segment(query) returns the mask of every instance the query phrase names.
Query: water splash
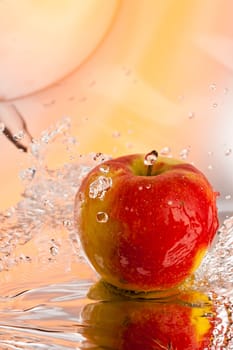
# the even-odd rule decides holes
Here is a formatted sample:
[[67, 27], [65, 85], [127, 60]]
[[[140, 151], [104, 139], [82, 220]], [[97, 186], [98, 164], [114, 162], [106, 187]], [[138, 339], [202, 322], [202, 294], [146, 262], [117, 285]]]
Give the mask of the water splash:
[[[101, 153], [95, 153], [84, 156], [77, 153], [77, 142], [70, 134], [70, 123], [68, 119], [64, 120], [44, 132], [39, 139], [32, 142], [29, 148], [29, 167], [21, 170], [20, 175], [24, 188], [21, 201], [13, 207], [0, 214], [1, 229], [0, 246], [0, 271], [2, 277], [5, 271], [8, 278], [15, 266], [28, 266], [28, 271], [34, 262], [38, 268], [38, 274], [47, 271], [53, 265], [52, 274], [55, 275], [56, 261], [60, 259], [68, 272], [73, 262], [77, 267], [77, 271], [83, 271], [86, 266], [73, 223], [74, 197], [83, 178], [97, 164], [103, 174], [101, 191], [105, 191], [112, 186], [111, 179], [107, 177], [108, 169], [101, 163], [110, 158]], [[84, 328], [80, 314], [81, 307], [86, 301], [86, 295], [93, 281], [85, 273], [85, 277], [76, 276], [76, 283], [72, 282], [55, 285], [52, 278], [51, 285], [36, 289], [33, 283], [41, 277], [35, 276], [29, 291], [22, 293], [28, 286], [20, 285], [21, 275], [14, 285], [19, 283], [18, 296], [12, 297], [4, 294], [4, 282], [2, 278], [2, 291], [0, 301], [0, 324], [1, 334], [0, 345], [1, 349], [37, 349], [39, 343], [41, 349], [55, 348], [67, 349], [82, 346], [83, 338], [80, 331]], [[233, 216], [225, 220], [218, 233], [216, 242], [203, 261], [195, 276], [193, 287], [208, 293], [215, 304], [217, 316], [212, 350], [233, 349], [233, 330], [232, 326], [233, 296]], [[63, 144], [64, 148], [73, 160], [55, 169], [51, 169], [47, 163], [46, 156], [52, 146], [56, 146], [58, 142]], [[30, 249], [30, 245], [33, 241], [38, 249], [36, 256]], [[103, 264], [101, 257], [97, 256], [97, 264]], [[101, 218], [105, 221], [107, 213], [101, 213]], [[61, 237], [61, 231], [66, 233]], [[65, 279], [65, 274], [60, 277]], [[97, 196], [101, 193], [97, 190]], [[133, 210], [132, 207], [125, 210]]]
[[233, 235], [233, 216], [224, 221], [218, 232], [215, 244], [206, 256], [203, 261], [201, 266], [196, 274], [196, 281], [197, 285], [202, 287], [204, 286], [210, 290], [214, 290], [217, 294], [222, 295], [231, 296], [233, 302], [233, 299]]
[[226, 157], [227, 156], [231, 155], [232, 151], [231, 147], [230, 149], [229, 147], [225, 152]]
[[[38, 140], [34, 140], [30, 145], [28, 155], [30, 166], [21, 170], [19, 174], [24, 186], [21, 201], [11, 208], [1, 213], [0, 214], [1, 229], [0, 246], [0, 272], [9, 271], [15, 266], [33, 262], [37, 263], [39, 270], [41, 263], [46, 264], [51, 262], [51, 256], [56, 257], [64, 253], [64, 248], [60, 249], [61, 243], [57, 242], [56, 237], [60, 237], [61, 234], [65, 229], [69, 242], [64, 242], [61, 246], [67, 245], [72, 252], [66, 262], [68, 269], [73, 260], [76, 261], [82, 258], [76, 231], [73, 224], [74, 198], [78, 188], [82, 180], [92, 167], [99, 165], [105, 160], [110, 158], [100, 153], [95, 153], [84, 156], [76, 153], [76, 142], [69, 143], [71, 136], [69, 132], [70, 122], [67, 117], [54, 126], [43, 132], [41, 136]], [[49, 167], [46, 157], [51, 147], [58, 143], [62, 144], [64, 148], [72, 157], [73, 161], [55, 169]], [[23, 252], [34, 241], [38, 248], [37, 255]], [[108, 178], [107, 186], [103, 187], [105, 192], [110, 185], [111, 178]], [[43, 237], [47, 237], [47, 241]]]
[[102, 200], [103, 200], [106, 193], [112, 186], [112, 179], [109, 177], [103, 176], [99, 176], [96, 180], [91, 183], [89, 187], [89, 197], [93, 199], [98, 198], [99, 198]]

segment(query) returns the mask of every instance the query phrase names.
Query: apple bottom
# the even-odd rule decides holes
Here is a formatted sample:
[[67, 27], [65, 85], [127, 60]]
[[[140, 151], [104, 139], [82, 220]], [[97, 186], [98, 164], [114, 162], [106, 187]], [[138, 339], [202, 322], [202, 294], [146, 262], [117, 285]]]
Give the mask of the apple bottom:
[[[165, 257], [160, 252], [163, 248], [158, 245], [154, 246], [150, 236], [143, 238], [143, 247], [140, 243], [132, 244], [130, 240], [127, 243], [127, 231], [125, 228], [126, 235], [119, 234], [111, 235], [112, 226], [116, 231], [120, 232], [121, 228], [117, 224], [119, 231], [116, 228], [116, 224], [109, 220], [109, 223], [104, 224], [104, 228], [99, 235], [97, 228], [93, 235], [96, 239], [87, 240], [87, 236], [82, 237], [82, 242], [88, 259], [105, 282], [120, 289], [135, 292], [156, 292], [165, 294], [170, 294], [193, 276], [193, 273], [200, 264], [204, 255], [208, 248], [200, 242], [195, 242], [195, 246], [190, 249], [191, 244], [183, 244], [177, 245], [177, 250], [174, 255], [180, 256], [179, 251], [183, 253], [182, 259], [172, 260], [172, 264], [168, 266], [164, 266], [162, 260]], [[155, 253], [158, 249], [158, 254]]]
[[211, 341], [214, 324], [214, 310], [206, 295], [198, 295], [193, 294], [182, 300], [175, 300], [165, 303], [152, 300], [143, 301], [139, 300], [112, 300], [90, 304], [83, 309], [82, 317], [84, 325], [83, 334], [89, 343], [100, 348], [126, 350], [140, 350], [144, 349], [149, 350], [161, 349], [168, 350], [194, 350], [207, 348], [211, 345]]

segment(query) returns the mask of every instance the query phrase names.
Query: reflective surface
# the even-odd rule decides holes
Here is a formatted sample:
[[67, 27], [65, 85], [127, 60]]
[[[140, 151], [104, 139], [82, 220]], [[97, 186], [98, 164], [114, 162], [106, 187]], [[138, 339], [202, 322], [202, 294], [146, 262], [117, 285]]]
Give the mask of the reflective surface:
[[[119, 296], [118, 292], [95, 288], [98, 277], [84, 258], [73, 223], [74, 196], [82, 178], [93, 167], [109, 157], [99, 153], [83, 156], [77, 152], [77, 140], [70, 134], [69, 120], [64, 120], [55, 127], [44, 132], [40, 138], [31, 145], [27, 167], [21, 170], [20, 176], [24, 186], [24, 192], [21, 201], [15, 206], [1, 213], [1, 234], [0, 261], [1, 265], [0, 334], [1, 349], [127, 349], [127, 342], [120, 343], [116, 342], [116, 329], [124, 330], [128, 335], [122, 338], [134, 340], [140, 350], [145, 339], [141, 335], [145, 326], [147, 330], [149, 325], [143, 324], [138, 338], [130, 337], [131, 330], [138, 329], [138, 320], [142, 320], [140, 313], [145, 314], [145, 310], [152, 312], [147, 320], [152, 327], [146, 339], [147, 349], [183, 349], [173, 339], [174, 333], [164, 334], [156, 327], [157, 317], [170, 315], [169, 324], [176, 323], [180, 312], [195, 315], [196, 325], [201, 325], [204, 317], [211, 325], [211, 349], [232, 349], [233, 267], [232, 250], [233, 217], [225, 218], [224, 213], [221, 219], [222, 224], [215, 244], [204, 260], [194, 279], [185, 286], [182, 293], [191, 288], [198, 292], [193, 299], [186, 299], [180, 304], [184, 294], [172, 296], [171, 300], [158, 300], [156, 295], [152, 295], [152, 300], [135, 300], [128, 296]], [[52, 164], [48, 168], [48, 159], [52, 156], [54, 148], [59, 151], [64, 161], [62, 165]], [[205, 310], [206, 301], [199, 298], [199, 292], [206, 296], [211, 306], [211, 311]], [[197, 339], [193, 334], [193, 329], [190, 325], [188, 341], [193, 342]], [[129, 324], [129, 318], [133, 329], [124, 326]], [[139, 315], [134, 319], [134, 313]], [[107, 304], [100, 301], [106, 300]]]

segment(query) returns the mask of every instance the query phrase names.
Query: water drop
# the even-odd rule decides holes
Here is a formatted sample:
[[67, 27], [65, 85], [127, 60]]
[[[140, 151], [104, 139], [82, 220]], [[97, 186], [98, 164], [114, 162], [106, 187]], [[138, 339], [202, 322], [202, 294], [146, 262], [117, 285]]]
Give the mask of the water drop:
[[100, 256], [96, 254], [95, 253], [94, 257], [98, 265], [102, 268], [104, 268], [104, 262], [103, 257]]
[[231, 195], [229, 194], [225, 196], [226, 201], [227, 200], [230, 200], [231, 199]]
[[51, 246], [50, 249], [50, 253], [52, 256], [56, 256], [57, 255], [59, 251], [58, 247], [54, 245], [55, 246]]
[[214, 167], [210, 164], [209, 166], [208, 164], [208, 170], [212, 170], [213, 168]]
[[18, 132], [13, 135], [13, 139], [16, 141], [22, 140], [23, 139], [25, 134], [23, 130], [19, 130]]
[[181, 150], [179, 154], [180, 158], [184, 160], [187, 159], [190, 152], [190, 148], [185, 148]]
[[120, 258], [120, 264], [124, 267], [128, 265], [129, 263], [128, 259], [126, 257], [122, 256]]
[[0, 134], [2, 134], [4, 132], [5, 128], [5, 124], [2, 122], [0, 122]]
[[96, 218], [97, 222], [102, 223], [106, 223], [108, 220], [108, 214], [105, 212], [99, 212], [96, 214]]
[[132, 70], [129, 68], [125, 70], [125, 74], [126, 76], [130, 76], [132, 74]]
[[170, 200], [166, 203], [170, 206], [173, 205], [173, 201], [171, 200]]
[[228, 156], [232, 153], [232, 149], [230, 148], [229, 148], [225, 151], [225, 155]]
[[100, 166], [99, 169], [102, 173], [108, 173], [110, 168], [109, 167], [108, 165], [104, 164]]
[[72, 225], [72, 224], [71, 220], [66, 219], [64, 220], [63, 221], [63, 225], [66, 227], [71, 227]]
[[133, 148], [133, 144], [131, 142], [127, 142], [129, 143], [126, 143], [126, 148], [130, 149]]
[[154, 164], [158, 157], [158, 152], [154, 150], [153, 151], [147, 154], [146, 155], [144, 159], [144, 164], [147, 166], [152, 166]]
[[143, 189], [143, 186], [139, 186], [138, 189], [140, 191], [144, 190]]
[[213, 108], [217, 108], [218, 105], [215, 101], [212, 105]]
[[89, 84], [89, 87], [94, 87], [92, 86], [96, 85], [96, 80], [92, 80]]
[[216, 90], [216, 84], [215, 83], [211, 83], [209, 86], [209, 87], [212, 91]]
[[195, 113], [193, 112], [189, 112], [188, 114], [188, 118], [191, 119], [193, 119], [195, 117]]
[[94, 153], [93, 160], [96, 161], [100, 161], [101, 162], [105, 160], [105, 157], [103, 153], [99, 152], [98, 151], [95, 155]]
[[83, 192], [78, 192], [78, 195], [77, 195], [79, 202], [83, 203], [85, 199], [85, 196]]
[[152, 187], [152, 185], [151, 184], [147, 184], [146, 187], [146, 189], [151, 189]]
[[165, 147], [163, 147], [160, 151], [159, 153], [163, 156], [170, 156], [171, 154], [171, 148], [167, 146]]
[[26, 169], [21, 171], [19, 175], [22, 180], [27, 180], [31, 181], [34, 177], [36, 172], [36, 169], [32, 167], [30, 167]]
[[112, 133], [112, 137], [117, 138], [118, 138], [122, 135], [121, 134], [119, 131], [115, 131]]
[[137, 267], [136, 269], [138, 273], [145, 276], [150, 275], [150, 271], [146, 270], [142, 267]]
[[91, 183], [89, 187], [89, 197], [93, 199], [98, 198], [103, 199], [105, 195], [105, 194], [112, 186], [112, 180], [110, 177], [100, 176], [96, 179], [96, 180]]
[[49, 208], [53, 208], [54, 206], [52, 202], [48, 199], [44, 199], [43, 203], [45, 207]]

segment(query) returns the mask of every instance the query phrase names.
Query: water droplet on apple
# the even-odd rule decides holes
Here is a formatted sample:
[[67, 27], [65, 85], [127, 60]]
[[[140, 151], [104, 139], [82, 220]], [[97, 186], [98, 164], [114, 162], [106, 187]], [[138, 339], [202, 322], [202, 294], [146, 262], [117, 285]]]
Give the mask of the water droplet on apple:
[[170, 206], [173, 205], [173, 201], [171, 200], [170, 200], [166, 203]]
[[187, 159], [190, 152], [190, 148], [185, 148], [181, 150], [179, 154], [180, 158], [184, 160]]
[[146, 276], [150, 275], [150, 271], [146, 270], [142, 267], [137, 267], [136, 269], [139, 274]]
[[230, 148], [225, 151], [225, 155], [228, 156], [232, 153], [232, 149]]
[[100, 166], [99, 169], [100, 171], [104, 173], [108, 173], [109, 171], [109, 166], [108, 166], [104, 164]]
[[127, 258], [123, 256], [121, 256], [120, 259], [120, 264], [124, 267], [128, 265], [129, 263]]
[[147, 184], [146, 187], [146, 189], [151, 189], [152, 185], [151, 184]]
[[102, 257], [96, 254], [95, 253], [94, 257], [97, 263], [100, 267], [104, 268], [104, 264], [103, 259]]
[[110, 177], [100, 176], [97, 179], [91, 183], [89, 187], [89, 197], [93, 199], [98, 198], [103, 199], [106, 193], [112, 186], [112, 180]]
[[212, 105], [213, 108], [217, 108], [218, 105], [215, 101]]
[[231, 199], [231, 195], [229, 194], [225, 196], [226, 201], [227, 200], [230, 200]]
[[0, 122], [0, 134], [2, 134], [4, 132], [5, 128], [5, 124], [2, 122]]
[[143, 186], [139, 186], [138, 189], [140, 191], [144, 190], [143, 189]]
[[96, 214], [96, 218], [97, 222], [102, 223], [106, 223], [108, 221], [108, 217], [109, 218], [107, 213], [105, 212], [99, 212]]
[[144, 163], [146, 166], [150, 166], [154, 164], [158, 157], [158, 155], [157, 151], [153, 150], [153, 151], [147, 154], [146, 155], [144, 159]]
[[164, 147], [160, 150], [160, 154], [163, 156], [170, 156], [171, 152], [171, 148], [167, 146], [165, 147]]

